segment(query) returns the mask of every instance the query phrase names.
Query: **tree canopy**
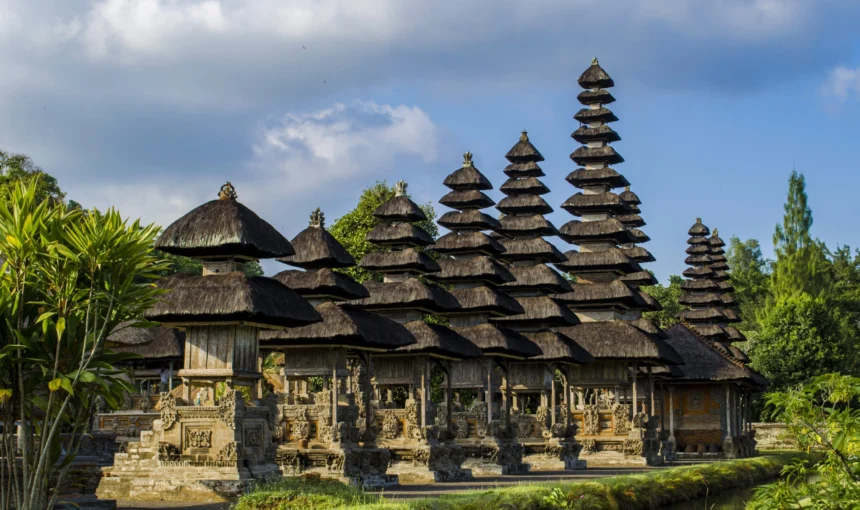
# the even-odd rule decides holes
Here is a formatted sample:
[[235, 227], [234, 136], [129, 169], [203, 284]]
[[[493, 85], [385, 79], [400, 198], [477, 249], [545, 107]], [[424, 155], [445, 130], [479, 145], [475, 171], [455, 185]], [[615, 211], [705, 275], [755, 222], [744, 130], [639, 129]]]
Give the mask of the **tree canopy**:
[[650, 320], [661, 328], [665, 329], [678, 322], [677, 315], [682, 308], [678, 301], [682, 293], [680, 285], [682, 281], [682, 277], [677, 275], [671, 275], [669, 279], [669, 285], [665, 286], [661, 284], [650, 286], [643, 286], [642, 289], [661, 304], [663, 310], [652, 312], [644, 312], [644, 317]]
[[22, 154], [13, 154], [0, 150], [0, 197], [7, 202], [17, 182], [34, 182], [36, 187], [35, 192], [35, 199], [40, 202], [46, 199], [56, 202], [63, 202], [65, 194], [60, 188], [56, 178], [45, 172], [32, 161], [30, 157]]

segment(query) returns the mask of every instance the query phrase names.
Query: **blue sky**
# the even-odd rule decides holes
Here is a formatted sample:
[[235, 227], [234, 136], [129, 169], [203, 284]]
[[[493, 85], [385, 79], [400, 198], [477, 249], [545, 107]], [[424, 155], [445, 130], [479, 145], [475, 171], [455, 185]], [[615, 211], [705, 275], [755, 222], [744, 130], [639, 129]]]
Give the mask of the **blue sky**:
[[618, 150], [627, 161], [617, 166], [640, 196], [651, 250], [659, 260], [649, 265], [661, 280], [682, 270], [687, 229], [698, 216], [727, 237], [758, 238], [769, 255], [774, 225], [780, 220], [792, 167], [806, 174], [815, 234], [833, 247], [838, 243], [860, 246], [860, 235], [848, 217], [860, 184], [857, 165], [860, 105], [859, 3], [833, 0], [631, 0], [437, 1], [399, 0], [69, 0], [65, 2], [0, 0], [0, 149], [26, 153], [57, 178], [70, 197], [88, 206], [117, 206], [124, 214], [166, 224], [215, 194], [225, 179], [233, 181], [241, 199], [290, 238], [307, 225], [309, 212], [319, 205], [331, 222], [353, 206], [361, 190], [378, 179], [407, 180], [417, 202], [435, 201], [445, 193], [440, 181], [459, 166], [463, 151], [474, 152], [476, 165], [498, 186], [503, 182], [504, 155], [524, 128], [547, 159], [544, 166], [557, 227], [570, 218], [559, 206], [574, 190], [563, 178], [576, 167], [567, 157], [574, 148], [576, 78], [595, 55], [615, 80]]

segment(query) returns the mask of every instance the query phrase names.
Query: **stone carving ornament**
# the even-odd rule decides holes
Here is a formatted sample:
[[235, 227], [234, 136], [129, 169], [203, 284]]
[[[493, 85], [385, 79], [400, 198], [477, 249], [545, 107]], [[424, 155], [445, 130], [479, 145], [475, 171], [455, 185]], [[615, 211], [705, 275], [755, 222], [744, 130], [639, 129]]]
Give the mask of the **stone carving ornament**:
[[631, 429], [631, 422], [629, 416], [630, 409], [629, 406], [621, 404], [614, 404], [612, 407], [612, 411], [614, 422], [613, 433], [616, 435], [625, 435], [629, 433]]
[[407, 436], [416, 439], [421, 439], [421, 428], [419, 423], [420, 407], [417, 402], [410, 402], [405, 405], [405, 410], [406, 432]]
[[311, 430], [310, 423], [306, 421], [300, 422], [294, 422], [289, 425], [290, 429], [290, 435], [293, 440], [307, 440], [310, 438]]
[[139, 402], [138, 406], [141, 411], [145, 413], [150, 411], [152, 408], [152, 403], [149, 397], [149, 393], [143, 395]]
[[623, 452], [627, 455], [641, 455], [643, 450], [643, 444], [642, 440], [636, 439], [625, 439], [623, 445]]
[[218, 402], [218, 416], [221, 421], [230, 428], [235, 430], [237, 422], [244, 416], [246, 409], [243, 397], [240, 391], [234, 390], [226, 392]]
[[597, 453], [598, 449], [598, 442], [594, 439], [589, 438], [581, 441], [582, 450], [582, 454], [587, 455]]
[[180, 457], [180, 453], [177, 447], [167, 442], [159, 442], [158, 447], [158, 461], [178, 461]]
[[161, 393], [160, 396], [158, 406], [159, 407], [163, 430], [170, 430], [172, 426], [176, 423], [177, 417], [176, 401], [172, 394], [168, 393]]
[[485, 432], [488, 424], [487, 417], [488, 410], [486, 402], [477, 402], [472, 405], [472, 410], [476, 415], [477, 420], [476, 429], [479, 437], [485, 437]]
[[400, 433], [401, 424], [394, 411], [392, 410], [384, 411], [383, 418], [382, 429], [381, 434], [384, 439], [394, 439], [398, 437]]
[[455, 415], [454, 423], [455, 433], [457, 438], [462, 439], [469, 437], [469, 425], [464, 414], [460, 412], [460, 414]]
[[584, 423], [584, 435], [598, 435], [600, 432], [600, 425], [599, 410], [597, 405], [586, 405], [583, 413]]
[[237, 462], [240, 460], [244, 459], [244, 454], [242, 444], [234, 441], [231, 441], [226, 443], [218, 453], [218, 460], [225, 462]]
[[256, 426], [254, 427], [249, 427], [245, 432], [245, 443], [249, 446], [261, 446], [262, 442], [262, 431], [260, 426]]
[[189, 430], [186, 437], [187, 445], [192, 448], [210, 448], [211, 446], [212, 430]]

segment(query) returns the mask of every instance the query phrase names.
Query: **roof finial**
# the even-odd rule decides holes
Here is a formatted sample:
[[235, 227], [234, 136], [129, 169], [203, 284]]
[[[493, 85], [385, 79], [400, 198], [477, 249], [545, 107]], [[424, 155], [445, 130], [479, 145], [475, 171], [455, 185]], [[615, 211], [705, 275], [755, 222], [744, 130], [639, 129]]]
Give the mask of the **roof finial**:
[[696, 219], [696, 223], [702, 223], [702, 221], [700, 217], [697, 217]]
[[237, 194], [232, 184], [228, 180], [220, 189], [218, 196], [220, 200], [237, 200]]
[[715, 228], [713, 230], [713, 237], [718, 237], [718, 230], [719, 229]]
[[526, 130], [524, 130], [521, 132], [520, 141], [529, 141], [528, 134]]
[[311, 212], [309, 226], [315, 228], [324, 228], [325, 218], [324, 214], [318, 206], [312, 213]]
[[472, 157], [472, 153], [467, 151], [463, 156], [464, 158], [463, 167], [471, 167], [473, 166]]
[[404, 181], [400, 180], [402, 181], [398, 181], [395, 185], [395, 197], [405, 196], [406, 195], [406, 191], [408, 184]]
[[630, 185], [626, 185], [628, 186], [625, 186], [625, 191], [629, 192], [631, 190], [631, 186]]
[[597, 65], [599, 64], [598, 59], [597, 57], [593, 57], [591, 61], [591, 65]]

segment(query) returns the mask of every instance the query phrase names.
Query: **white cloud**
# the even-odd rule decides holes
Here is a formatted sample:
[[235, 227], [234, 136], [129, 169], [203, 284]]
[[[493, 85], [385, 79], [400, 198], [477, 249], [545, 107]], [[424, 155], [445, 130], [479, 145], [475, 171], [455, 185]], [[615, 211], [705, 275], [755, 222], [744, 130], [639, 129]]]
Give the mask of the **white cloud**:
[[835, 98], [841, 101], [845, 101], [853, 94], [860, 96], [860, 67], [852, 69], [840, 66], [830, 72], [826, 81], [822, 87], [822, 92], [827, 96]]
[[155, 183], [120, 184], [90, 185], [80, 189], [74, 186], [66, 190], [73, 192], [73, 198], [87, 207], [95, 207], [102, 210], [113, 207], [120, 211], [123, 217], [134, 219], [140, 218], [143, 223], [155, 223], [162, 226], [168, 225], [195, 207], [212, 198], [204, 196], [191, 185], [184, 186], [177, 181], [163, 184]]

